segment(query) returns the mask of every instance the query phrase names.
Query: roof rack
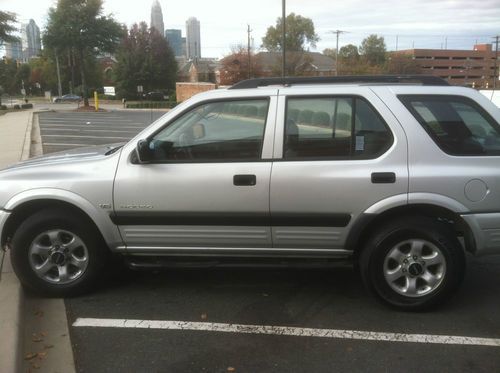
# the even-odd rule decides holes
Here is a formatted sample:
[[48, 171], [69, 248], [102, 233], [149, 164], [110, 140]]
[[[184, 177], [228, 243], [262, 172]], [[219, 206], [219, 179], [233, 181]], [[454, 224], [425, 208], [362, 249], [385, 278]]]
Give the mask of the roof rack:
[[450, 85], [447, 81], [439, 77], [426, 75], [361, 75], [357, 76], [339, 76], [317, 77], [288, 77], [258, 78], [241, 81], [233, 85], [228, 89], [247, 89], [273, 85], [282, 85], [287, 86], [305, 84], [333, 84], [356, 83], [404, 83], [409, 84], [413, 83], [430, 86], [446, 86]]

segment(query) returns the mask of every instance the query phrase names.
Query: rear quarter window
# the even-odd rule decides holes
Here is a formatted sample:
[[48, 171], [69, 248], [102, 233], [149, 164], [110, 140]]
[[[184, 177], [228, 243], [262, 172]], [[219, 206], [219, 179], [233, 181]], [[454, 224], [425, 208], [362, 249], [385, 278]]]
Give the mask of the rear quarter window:
[[427, 95], [402, 95], [397, 96], [441, 149], [448, 154], [459, 156], [475, 156], [500, 155], [500, 125], [481, 106], [467, 97], [459, 96]]

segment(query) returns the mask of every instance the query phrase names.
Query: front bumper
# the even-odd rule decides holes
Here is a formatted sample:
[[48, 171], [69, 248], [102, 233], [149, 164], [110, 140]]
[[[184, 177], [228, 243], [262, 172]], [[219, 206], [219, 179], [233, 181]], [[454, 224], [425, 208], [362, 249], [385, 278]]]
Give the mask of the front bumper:
[[5, 242], [6, 237], [4, 237], [4, 228], [7, 221], [11, 213], [0, 209], [0, 249], [1, 249], [5, 248], [3, 246]]
[[475, 255], [479, 256], [500, 254], [500, 213], [486, 213], [482, 214], [472, 214], [460, 215], [471, 228], [473, 234], [476, 247]]

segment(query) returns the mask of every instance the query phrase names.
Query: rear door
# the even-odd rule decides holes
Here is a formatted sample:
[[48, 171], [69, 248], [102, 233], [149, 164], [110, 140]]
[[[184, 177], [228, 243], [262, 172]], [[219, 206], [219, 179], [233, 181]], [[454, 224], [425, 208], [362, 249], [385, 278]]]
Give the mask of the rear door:
[[368, 87], [355, 87], [316, 88], [313, 95], [305, 92], [312, 90], [298, 87], [280, 90], [275, 148], [275, 161], [273, 165], [271, 180], [271, 221], [274, 246], [281, 248], [292, 247], [321, 252], [337, 251], [342, 249], [350, 226], [366, 209], [380, 201], [394, 196], [405, 200], [408, 190], [407, 145], [403, 129], [387, 108]]

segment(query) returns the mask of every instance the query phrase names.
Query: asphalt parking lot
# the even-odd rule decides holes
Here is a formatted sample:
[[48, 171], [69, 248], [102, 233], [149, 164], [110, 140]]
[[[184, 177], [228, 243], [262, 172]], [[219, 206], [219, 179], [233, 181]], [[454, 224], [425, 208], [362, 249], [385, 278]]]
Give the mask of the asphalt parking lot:
[[112, 111], [110, 112], [87, 113], [81, 112], [48, 112], [39, 114], [39, 120], [44, 154], [85, 146], [125, 142], [134, 136], [164, 113], [160, 111], [135, 111], [131, 112], [119, 111]]
[[[406, 313], [393, 310], [378, 303], [365, 292], [359, 277], [351, 267], [343, 267], [325, 270], [269, 269], [238, 269], [168, 270], [157, 272], [135, 272], [114, 265], [96, 290], [90, 294], [65, 300], [77, 370], [81, 372], [423, 372], [496, 372], [500, 370], [500, 257], [469, 258], [467, 276], [458, 294], [448, 303], [435, 311], [423, 313]], [[104, 113], [42, 113], [39, 118], [45, 153], [86, 145], [125, 141], [151, 122], [150, 112], [117, 112]], [[163, 113], [154, 112], [154, 119]]]

